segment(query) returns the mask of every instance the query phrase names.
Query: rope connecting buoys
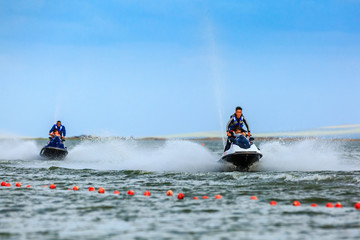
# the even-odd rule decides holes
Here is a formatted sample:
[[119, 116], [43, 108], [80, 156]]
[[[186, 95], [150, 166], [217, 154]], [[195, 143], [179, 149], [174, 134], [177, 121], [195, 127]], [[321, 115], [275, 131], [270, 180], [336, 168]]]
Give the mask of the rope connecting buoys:
[[[325, 205], [328, 208], [343, 208], [342, 203], [338, 202], [334, 204], [330, 202]], [[2, 181], [0, 185], [4, 187], [11, 187], [11, 183], [6, 182]], [[297, 200], [296, 200], [292, 202], [293, 206], [300, 207], [301, 203]], [[177, 197], [180, 200], [184, 199], [185, 197], [184, 193], [179, 193]], [[103, 194], [105, 193], [105, 189], [101, 187], [100, 187], [98, 191], [98, 193]], [[173, 193], [174, 194], [172, 190], [168, 190], [166, 193], [167, 196], [173, 196]], [[68, 190], [80, 191], [78, 190], [80, 190], [79, 186], [74, 186], [73, 189], [69, 188]], [[148, 197], [152, 196], [150, 191], [145, 191], [144, 196]], [[360, 210], [360, 202], [356, 202], [355, 205], [355, 209]], [[277, 201], [270, 201], [270, 205], [275, 206], [277, 205]], [[51, 189], [55, 189], [57, 188], [55, 184], [52, 184], [48, 187]], [[23, 185], [19, 182], [16, 182], [15, 186], [20, 188]], [[134, 191], [129, 189], [128, 194], [129, 195], [135, 195]], [[222, 199], [222, 197], [219, 193], [218, 195], [215, 195], [215, 199]], [[258, 200], [258, 196], [251, 196], [250, 199], [253, 200]], [[91, 192], [95, 191], [95, 187], [89, 187], [89, 191]], [[114, 193], [115, 195], [119, 195], [121, 191], [115, 190]], [[314, 207], [318, 207], [318, 204], [314, 203], [313, 203], [309, 206]], [[209, 199], [209, 196], [205, 195], [201, 197], [203, 198], [201, 199]], [[199, 197], [194, 196], [193, 199], [195, 200], [199, 200]], [[31, 185], [27, 185], [26, 188], [31, 188]], [[49, 186], [47, 185], [42, 186], [46, 188]]]

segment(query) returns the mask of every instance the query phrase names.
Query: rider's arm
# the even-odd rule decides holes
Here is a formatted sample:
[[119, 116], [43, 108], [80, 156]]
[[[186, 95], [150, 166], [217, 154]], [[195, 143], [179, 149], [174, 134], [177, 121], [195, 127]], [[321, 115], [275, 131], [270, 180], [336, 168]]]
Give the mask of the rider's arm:
[[227, 136], [231, 136], [230, 129], [230, 127], [233, 121], [233, 118], [231, 118], [227, 124], [226, 127], [227, 132]]
[[55, 125], [53, 125], [49, 132], [50, 133], [52, 133], [54, 131], [55, 127]]
[[246, 120], [244, 116], [243, 120], [245, 124], [249, 135], [250, 135], [250, 130], [249, 125]]
[[63, 132], [62, 130], [63, 134], [63, 137], [67, 136], [66, 135], [66, 130], [64, 125], [63, 128]]

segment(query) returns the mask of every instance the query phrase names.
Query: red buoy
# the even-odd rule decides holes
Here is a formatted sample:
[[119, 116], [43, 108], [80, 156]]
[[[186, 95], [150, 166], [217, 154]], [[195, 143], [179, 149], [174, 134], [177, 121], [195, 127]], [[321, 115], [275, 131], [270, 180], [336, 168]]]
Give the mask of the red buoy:
[[206, 196], [201, 197], [204, 199], [208, 199], [210, 197]]
[[215, 196], [215, 199], [221, 199], [223, 197], [219, 194]]
[[144, 196], [151, 196], [151, 192], [149, 191], [145, 191]]
[[301, 205], [299, 201], [295, 200], [293, 203], [293, 206], [297, 206], [295, 207], [301, 206]]
[[79, 187], [78, 186], [74, 186], [73, 189], [74, 191], [78, 191], [79, 189]]
[[342, 208], [342, 204], [339, 202], [338, 201], [335, 205], [336, 208]]
[[180, 199], [180, 200], [184, 198], [185, 195], [183, 193], [179, 193], [178, 195], [178, 199]]
[[276, 201], [272, 201], [271, 200], [270, 205], [277, 205], [277, 202]]
[[251, 198], [249, 199], [254, 200], [258, 200], [257, 196], [251, 196]]
[[196, 197], [193, 197], [194, 200], [198, 200], [199, 198], [195, 196]]
[[25, 187], [30, 188], [31, 188], [31, 185], [28, 185]]
[[120, 191], [116, 190], [115, 192], [114, 190], [114, 194], [120, 194]]
[[93, 187], [89, 187], [89, 191], [95, 191], [95, 188]]
[[319, 206], [315, 203], [311, 204], [311, 207], [315, 207]]
[[6, 182], [2, 181], [4, 182], [1, 182], [1, 186], [6, 186]]
[[168, 196], [173, 196], [173, 191], [172, 190], [168, 190], [166, 194]]
[[56, 189], [56, 185], [55, 184], [51, 184], [50, 187], [50, 189]]
[[134, 191], [133, 190], [129, 190], [128, 193], [128, 195], [134, 195]]
[[360, 210], [360, 202], [356, 202], [358, 203], [355, 203], [355, 208], [358, 210]]
[[105, 191], [105, 189], [100, 187], [98, 191], [98, 193], [103, 194]]
[[327, 203], [326, 206], [328, 208], [333, 208], [334, 207], [333, 203]]
[[21, 183], [19, 182], [17, 182], [16, 185], [16, 187], [21, 187]]
[[49, 186], [45, 185], [42, 187], [46, 188]]
[[6, 183], [5, 187], [6, 186], [7, 187], [11, 187], [11, 184], [10, 183]]

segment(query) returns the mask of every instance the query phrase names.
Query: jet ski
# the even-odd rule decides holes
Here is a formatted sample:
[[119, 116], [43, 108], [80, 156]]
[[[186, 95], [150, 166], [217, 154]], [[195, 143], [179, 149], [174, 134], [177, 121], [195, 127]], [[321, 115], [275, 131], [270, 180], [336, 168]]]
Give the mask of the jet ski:
[[236, 134], [231, 140], [231, 145], [229, 149], [223, 153], [222, 157], [219, 161], [223, 163], [229, 163], [235, 166], [237, 171], [248, 171], [251, 166], [255, 163], [259, 161], [262, 156], [262, 154], [255, 144], [253, 143], [254, 139], [253, 137], [247, 138], [241, 134]]
[[68, 153], [67, 149], [64, 145], [63, 141], [57, 136], [56, 136], [52, 138], [51, 137], [49, 138], [50, 140], [46, 146], [42, 148], [40, 152], [40, 156], [45, 158], [50, 159], [60, 160], [65, 158]]

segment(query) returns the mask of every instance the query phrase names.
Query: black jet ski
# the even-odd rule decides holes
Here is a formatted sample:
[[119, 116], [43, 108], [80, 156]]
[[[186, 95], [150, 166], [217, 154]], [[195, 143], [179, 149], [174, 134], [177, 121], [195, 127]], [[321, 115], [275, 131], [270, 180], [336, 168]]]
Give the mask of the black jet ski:
[[259, 161], [262, 156], [262, 154], [255, 144], [253, 143], [254, 139], [253, 137], [247, 138], [241, 134], [235, 134], [234, 138], [231, 139], [231, 145], [229, 149], [223, 153], [222, 157], [219, 161], [223, 163], [229, 163], [235, 166], [237, 171], [248, 171], [251, 166], [255, 163]]
[[42, 149], [40, 153], [40, 156], [48, 159], [54, 159], [59, 160], [63, 159], [67, 156], [68, 152], [66, 147], [64, 145], [63, 141], [57, 136], [56, 136], [52, 138], [49, 138], [50, 140], [48, 144], [44, 147]]

